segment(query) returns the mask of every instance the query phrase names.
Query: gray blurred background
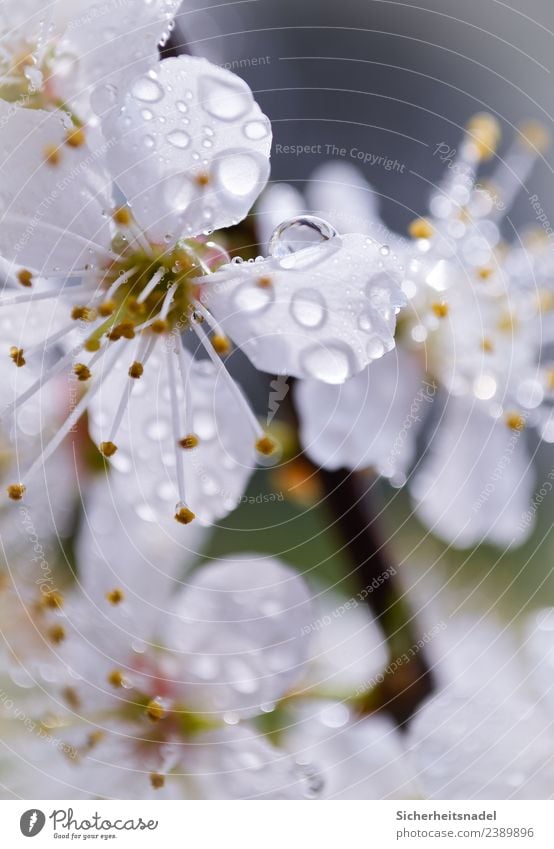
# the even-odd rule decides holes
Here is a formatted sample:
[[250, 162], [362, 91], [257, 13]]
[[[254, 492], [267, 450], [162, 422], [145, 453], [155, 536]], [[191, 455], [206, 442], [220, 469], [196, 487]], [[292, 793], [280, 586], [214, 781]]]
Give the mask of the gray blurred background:
[[[346, 161], [357, 162], [349, 155], [352, 148], [398, 161], [398, 167], [387, 172], [382, 166], [361, 165], [364, 175], [381, 194], [384, 217], [389, 224], [402, 229], [415, 213], [425, 212], [429, 180], [436, 181], [444, 167], [432, 152], [441, 141], [455, 147], [468, 116], [485, 109], [495, 114], [503, 126], [504, 139], [499, 152], [502, 156], [517, 123], [530, 117], [551, 125], [554, 99], [554, 3], [550, 0], [427, 0], [399, 2], [392, 0], [241, 0], [237, 2], [187, 0], [180, 15], [178, 36], [187, 42], [189, 51], [226, 65], [247, 80], [273, 124], [275, 138], [272, 171], [272, 180], [303, 180], [326, 154], [326, 144], [347, 148]], [[528, 189], [539, 194], [544, 208], [554, 216], [552, 193], [552, 153], [538, 166]], [[278, 152], [278, 145], [321, 145], [322, 154], [307, 153], [298, 157]], [[516, 222], [530, 216], [521, 197], [515, 211]]]

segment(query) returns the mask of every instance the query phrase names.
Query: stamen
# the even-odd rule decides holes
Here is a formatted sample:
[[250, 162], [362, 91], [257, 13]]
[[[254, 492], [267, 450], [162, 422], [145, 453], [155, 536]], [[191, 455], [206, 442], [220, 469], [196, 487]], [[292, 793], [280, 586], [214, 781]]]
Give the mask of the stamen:
[[20, 284], [25, 287], [32, 287], [33, 275], [29, 270], [25, 269], [21, 269], [17, 274], [17, 278]]
[[435, 315], [439, 318], [445, 318], [449, 312], [449, 308], [447, 303], [443, 301], [439, 302], [434, 302], [431, 307]]
[[186, 450], [191, 450], [197, 447], [199, 443], [199, 438], [194, 434], [188, 434], [188, 435], [180, 439], [179, 442], [180, 447]]
[[524, 416], [520, 413], [516, 411], [512, 411], [507, 413], [505, 417], [505, 421], [508, 427], [513, 430], [520, 432], [524, 430], [526, 424]]
[[76, 306], [72, 308], [71, 314], [71, 318], [75, 321], [93, 322], [97, 317], [97, 313], [95, 309], [87, 306]]
[[145, 711], [147, 716], [151, 721], [155, 722], [159, 721], [163, 719], [167, 716], [167, 712], [165, 708], [159, 700], [153, 699], [148, 702]]
[[64, 627], [60, 624], [56, 624], [48, 629], [47, 634], [50, 640], [55, 644], [59, 644], [66, 638], [66, 633]]
[[146, 299], [161, 281], [165, 273], [165, 268], [160, 268], [153, 276], [149, 282], [144, 288], [140, 294], [137, 299], [137, 303], [142, 304]]
[[120, 588], [117, 587], [106, 593], [106, 598], [109, 603], [116, 606], [122, 602], [124, 598], [124, 591]]
[[74, 365], [73, 370], [79, 381], [84, 382], [90, 379], [92, 372], [91, 374], [90, 368], [86, 365], [82, 363], [78, 363]]
[[179, 502], [175, 515], [175, 519], [182, 524], [189, 524], [196, 516], [185, 506], [185, 485], [184, 462], [183, 454], [177, 450], [181, 433], [180, 408], [177, 394], [174, 358], [176, 354], [173, 346], [168, 345], [167, 350], [168, 373], [170, 390], [173, 433], [175, 444], [176, 473]]
[[64, 598], [62, 594], [57, 591], [53, 590], [44, 594], [41, 600], [42, 606], [52, 609], [62, 609], [64, 602]]
[[[129, 371], [129, 379], [125, 385], [124, 391], [115, 414], [110, 431], [108, 441], [101, 443], [99, 447], [103, 456], [110, 458], [117, 450], [115, 440], [134, 388], [136, 379], [131, 373], [132, 365]], [[155, 346], [156, 340], [151, 338], [141, 337], [137, 347], [136, 359], [143, 362], [136, 363], [144, 370], [144, 366], [147, 362]]]
[[150, 783], [154, 789], [160, 789], [164, 787], [165, 783], [165, 776], [161, 774], [153, 771], [150, 775]]
[[[51, 455], [52, 455], [86, 410], [91, 400], [101, 387], [106, 377], [110, 375], [115, 364], [122, 351], [122, 348], [116, 348], [113, 352], [113, 356], [109, 359], [109, 363], [95, 383], [91, 386], [66, 419], [56, 434], [47, 445], [43, 451], [36, 459], [29, 468], [25, 476], [27, 478], [31, 478], [39, 468], [43, 466]], [[105, 352], [99, 352], [101, 356]]]
[[193, 329], [218, 371], [225, 381], [228, 387], [236, 399], [253, 431], [257, 440], [263, 439], [265, 434], [238, 385], [231, 376], [217, 354], [214, 350], [206, 333], [200, 324], [193, 321], [191, 325]]
[[257, 440], [255, 446], [257, 451], [264, 456], [269, 456], [274, 453], [277, 447], [277, 443], [268, 435], [264, 435], [263, 437]]
[[411, 222], [408, 227], [408, 234], [415, 239], [430, 239], [434, 233], [434, 228], [428, 220], [424, 218], [418, 218]]
[[11, 500], [18, 501], [22, 499], [27, 488], [21, 483], [19, 484], [11, 484], [7, 487], [7, 491], [8, 495]]
[[46, 162], [50, 165], [55, 167], [60, 164], [61, 158], [60, 148], [55, 145], [48, 145], [44, 150], [44, 158]]
[[76, 128], [68, 130], [66, 136], [65, 143], [71, 147], [76, 148], [82, 147], [86, 142], [86, 135], [84, 129], [80, 127], [76, 127]]
[[121, 688], [126, 686], [126, 680], [121, 670], [115, 669], [109, 673], [107, 680], [109, 684], [115, 688]]
[[24, 357], [24, 353], [23, 349], [15, 346], [11, 346], [10, 351], [10, 356], [15, 365], [19, 368], [25, 365], [26, 361]]

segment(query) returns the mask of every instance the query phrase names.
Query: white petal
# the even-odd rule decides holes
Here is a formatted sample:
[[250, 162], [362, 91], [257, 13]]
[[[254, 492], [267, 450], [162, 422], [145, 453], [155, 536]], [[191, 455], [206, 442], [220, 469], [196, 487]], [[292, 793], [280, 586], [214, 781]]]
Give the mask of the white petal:
[[261, 196], [255, 208], [255, 222], [258, 241], [263, 253], [267, 254], [271, 237], [276, 227], [283, 222], [294, 218], [307, 212], [306, 204], [300, 191], [291, 185], [284, 183], [276, 183], [268, 186]]
[[329, 221], [340, 232], [363, 232], [386, 244], [388, 231], [380, 221], [378, 196], [357, 168], [346, 162], [332, 161], [319, 166], [311, 175], [306, 192], [308, 204], [312, 212]]
[[417, 789], [400, 734], [389, 719], [379, 716], [356, 720], [345, 703], [320, 700], [300, 702], [293, 711], [290, 728], [284, 733], [283, 746], [293, 754], [298, 762], [309, 764], [319, 776], [323, 786], [323, 799], [404, 799], [417, 796]]
[[532, 529], [533, 521], [525, 522], [525, 514], [531, 502], [534, 474], [525, 443], [525, 435], [509, 429], [504, 422], [492, 419], [479, 407], [464, 399], [450, 396], [440, 424], [412, 486], [412, 491], [418, 514], [432, 531], [455, 547], [467, 547], [485, 541], [504, 546], [521, 543]]
[[404, 476], [413, 460], [418, 433], [437, 388], [424, 382], [421, 368], [415, 357], [398, 348], [375, 362], [340, 386], [322, 385], [319, 381], [308, 380], [300, 381], [294, 390], [300, 419], [302, 445], [313, 462], [327, 469], [349, 468], [358, 469], [373, 466], [378, 472], [388, 477], [400, 474]]
[[388, 653], [377, 625], [370, 615], [366, 598], [374, 589], [368, 586], [367, 593], [349, 598], [328, 591], [319, 593], [314, 601], [314, 619], [307, 627], [310, 638], [310, 660], [302, 685], [315, 687], [318, 692], [351, 695], [361, 688], [366, 689], [367, 683], [382, 671], [387, 663]]
[[272, 373], [285, 374], [336, 384], [341, 383], [393, 348], [397, 312], [404, 299], [399, 287], [394, 258], [381, 253], [379, 244], [358, 233], [333, 238], [313, 248], [306, 248], [282, 258], [273, 257], [259, 262], [227, 265], [211, 277], [203, 289], [202, 298], [229, 334], [258, 368]]
[[[105, 260], [111, 239], [110, 220], [106, 213], [110, 201], [108, 180], [103, 171], [102, 159], [85, 145], [75, 148], [63, 143], [70, 123], [61, 113], [22, 108], [0, 101], [0, 131], [2, 142], [2, 161], [0, 165], [0, 251], [5, 258], [45, 275], [64, 276]], [[46, 153], [53, 145], [61, 158], [57, 166], [47, 162]]]
[[[110, 477], [103, 477], [91, 485], [84, 502], [85, 515], [77, 541], [76, 553], [80, 588], [95, 607], [99, 622], [112, 621], [129, 630], [129, 640], [136, 639], [152, 640], [159, 634], [171, 595], [178, 587], [180, 580], [197, 558], [208, 532], [196, 522], [182, 529], [170, 515], [156, 522], [145, 522], [138, 519], [129, 491], [128, 483], [123, 476], [116, 474]], [[116, 588], [123, 591], [124, 597], [121, 603], [112, 606], [107, 600], [106, 595]]]
[[118, 92], [123, 92], [135, 77], [146, 72], [159, 61], [158, 44], [165, 42], [171, 30], [173, 19], [181, 4], [181, 0], [139, 0], [139, 2], [118, 3], [116, 11], [104, 2], [88, 3], [88, 7], [74, 9], [58, 51], [75, 59], [73, 74], [77, 76], [78, 85], [72, 80], [73, 88], [80, 93], [90, 93], [93, 87], [98, 86], [92, 97], [94, 107], [102, 113], [116, 102]]
[[184, 653], [183, 664], [187, 670], [186, 699], [197, 710], [246, 715], [259, 713], [261, 704], [272, 702], [284, 695], [288, 687], [302, 675], [308, 639], [303, 627], [312, 620], [308, 589], [299, 575], [276, 560], [253, 555], [238, 555], [232, 559], [201, 567], [194, 575], [174, 609], [178, 619], [172, 619], [166, 639], [170, 648]]
[[303, 775], [303, 771], [287, 753], [272, 746], [263, 735], [244, 725], [240, 725], [214, 732], [197, 738], [197, 744], [186, 753], [186, 769], [201, 791], [204, 799], [264, 799], [271, 800], [302, 799], [311, 796], [310, 779]]
[[409, 741], [413, 749], [417, 774], [425, 796], [435, 799], [541, 799], [552, 798], [554, 773], [554, 739], [547, 718], [539, 710], [512, 698], [501, 702], [492, 696], [470, 699], [439, 696], [424, 705], [417, 715], [410, 729]]
[[[176, 446], [172, 425], [169, 377], [165, 350], [156, 350], [146, 364], [143, 376], [136, 383], [116, 441], [119, 449], [112, 459], [113, 470], [126, 476], [126, 484], [135, 495], [134, 506], [139, 518], [152, 522], [172, 514], [178, 498], [175, 450], [183, 453], [186, 503], [199, 519], [208, 524], [226, 515], [237, 507], [256, 466], [255, 437], [249, 434], [239, 404], [208, 361], [195, 361], [185, 350], [184, 357], [187, 364], [191, 408], [189, 415], [191, 429], [199, 439], [199, 447], [186, 451]], [[96, 443], [108, 440], [112, 421], [128, 381], [127, 371], [133, 359], [133, 348], [129, 348], [129, 358], [122, 358], [91, 403], [91, 431]], [[182, 409], [186, 407], [180, 380], [177, 388]]]
[[109, 157], [114, 178], [132, 205], [136, 218], [152, 240], [162, 243], [232, 225], [244, 218], [267, 181], [272, 128], [255, 101], [247, 84], [231, 73], [199, 58], [181, 56], [162, 61], [151, 71], [134, 79], [129, 91], [105, 123], [105, 132], [110, 142]]

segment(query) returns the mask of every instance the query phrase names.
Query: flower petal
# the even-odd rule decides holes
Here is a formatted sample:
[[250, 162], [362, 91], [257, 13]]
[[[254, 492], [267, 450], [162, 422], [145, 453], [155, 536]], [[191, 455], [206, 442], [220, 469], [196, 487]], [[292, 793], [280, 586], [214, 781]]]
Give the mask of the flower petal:
[[299, 763], [309, 764], [318, 773], [323, 786], [323, 799], [404, 799], [417, 796], [417, 790], [412, 771], [399, 734], [391, 721], [381, 716], [360, 719], [356, 718], [344, 703], [318, 699], [300, 702], [293, 711], [290, 724], [284, 735], [283, 744]]
[[[140, 640], [150, 641], [158, 636], [172, 594], [177, 588], [180, 580], [196, 559], [207, 534], [207, 530], [195, 522], [183, 530], [170, 516], [156, 522], [145, 522], [138, 519], [125, 478], [116, 474], [96, 481], [88, 491], [85, 503], [86, 513], [77, 541], [76, 553], [79, 566], [79, 584], [87, 599], [95, 607], [98, 619], [103, 622], [112, 621], [119, 627], [124, 623], [130, 642]], [[114, 591], [122, 594], [121, 600], [109, 601]]]
[[436, 392], [436, 386], [422, 382], [422, 370], [414, 356], [397, 347], [395, 351], [375, 362], [340, 386], [322, 385], [319, 381], [308, 380], [300, 381], [294, 389], [300, 421], [302, 445], [313, 462], [327, 469], [349, 468], [358, 469], [372, 466], [381, 474], [388, 477], [399, 476], [403, 479], [414, 457], [417, 437], [423, 419]]
[[309, 777], [304, 775], [304, 771], [289, 754], [272, 746], [262, 734], [247, 726], [241, 725], [222, 729], [199, 737], [197, 745], [189, 749], [186, 754], [186, 770], [200, 790], [204, 799], [251, 799], [282, 800], [303, 799], [312, 797]]
[[212, 276], [203, 288], [201, 297], [232, 338], [259, 369], [278, 374], [286, 374], [336, 384], [341, 383], [393, 348], [397, 311], [404, 301], [398, 282], [395, 262], [388, 249], [383, 253], [378, 243], [362, 235], [351, 234], [333, 238], [315, 247], [305, 248], [281, 258], [274, 257], [254, 263], [229, 264]]
[[531, 461], [525, 446], [525, 437], [521, 431], [511, 431], [504, 422], [492, 419], [482, 409], [465, 399], [450, 396], [439, 427], [412, 485], [412, 492], [418, 515], [432, 531], [455, 547], [468, 547], [486, 540], [498, 545], [507, 546], [523, 542], [532, 529], [533, 521], [525, 522], [525, 513], [531, 501], [534, 477]]
[[547, 718], [539, 709], [517, 700], [496, 701], [493, 696], [469, 699], [459, 697], [439, 696], [422, 706], [410, 728], [409, 741], [413, 749], [417, 774], [425, 796], [434, 799], [541, 799], [552, 798], [554, 771], [551, 756], [554, 740]]
[[75, 57], [75, 67], [72, 74], [77, 74], [80, 84], [73, 87], [83, 93], [89, 93], [96, 86], [92, 99], [93, 105], [100, 114], [115, 103], [118, 92], [123, 92], [137, 75], [146, 72], [159, 61], [158, 45], [165, 43], [173, 25], [173, 20], [183, 0], [139, 0], [139, 2], [119, 3], [115, 15], [114, 8], [104, 2], [85, 4], [83, 8], [74, 9], [58, 51], [68, 57]]
[[[200, 520], [208, 524], [228, 514], [238, 505], [256, 465], [255, 439], [249, 437], [239, 405], [229, 388], [223, 384], [212, 364], [206, 361], [195, 361], [185, 350], [183, 354], [187, 367], [187, 383], [191, 397], [186, 401], [181, 382], [175, 387], [184, 410], [190, 402], [188, 417], [190, 428], [199, 441], [197, 447], [185, 451], [177, 445], [172, 431], [171, 390], [165, 352], [156, 350], [145, 365], [143, 376], [137, 381], [117, 437], [118, 450], [111, 460], [115, 471], [125, 475], [127, 485], [135, 495], [133, 506], [140, 518], [152, 522], [158, 521], [158, 517], [173, 515], [178, 496], [176, 481], [176, 452], [181, 452], [184, 464], [186, 504]], [[112, 422], [129, 380], [128, 369], [133, 358], [131, 352], [127, 362], [121, 360], [107, 377], [101, 389], [91, 403], [91, 433], [98, 443], [108, 440]]]
[[151, 240], [162, 243], [232, 225], [244, 218], [267, 181], [272, 128], [255, 101], [247, 84], [235, 75], [200, 58], [182, 56], [161, 61], [155, 69], [136, 78], [116, 109], [103, 124], [110, 145], [109, 158], [114, 177], [133, 208], [135, 216]]
[[377, 194], [358, 169], [346, 162], [331, 161], [320, 166], [312, 172], [306, 192], [309, 209], [315, 214], [327, 220], [340, 232], [359, 232], [366, 233], [384, 243], [388, 243], [389, 230], [381, 222], [379, 214], [379, 204]]
[[85, 145], [76, 148], [65, 144], [66, 135], [73, 125], [63, 113], [21, 108], [0, 100], [0, 136], [2, 144], [2, 161], [0, 165], [0, 251], [5, 259], [34, 270], [45, 276], [68, 276], [104, 260], [111, 241], [111, 222], [106, 213], [110, 205], [109, 182], [104, 172], [100, 153], [94, 153]]
[[196, 572], [175, 607], [176, 620], [172, 616], [170, 632], [165, 636], [170, 648], [184, 653], [183, 664], [187, 671], [186, 700], [195, 710], [242, 715], [256, 715], [262, 705], [280, 698], [303, 671], [308, 641], [303, 627], [312, 621], [308, 588], [298, 574], [274, 559], [252, 555], [239, 555], [231, 559], [205, 566]]
[[284, 183], [275, 183], [268, 186], [261, 196], [255, 207], [255, 223], [258, 236], [258, 242], [264, 253], [268, 253], [270, 240], [276, 227], [284, 221], [292, 219], [308, 212], [304, 199], [300, 191], [291, 185]]

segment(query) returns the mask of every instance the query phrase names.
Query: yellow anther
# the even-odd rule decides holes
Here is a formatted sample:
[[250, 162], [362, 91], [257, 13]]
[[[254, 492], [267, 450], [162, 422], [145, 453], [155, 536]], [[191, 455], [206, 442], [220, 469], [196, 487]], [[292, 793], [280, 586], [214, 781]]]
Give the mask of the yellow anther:
[[417, 218], [410, 223], [408, 227], [408, 232], [409, 236], [415, 239], [430, 239], [434, 233], [434, 228], [428, 220], [424, 218]]
[[194, 434], [188, 434], [188, 435], [179, 440], [179, 445], [184, 449], [188, 450], [193, 449], [197, 447], [199, 443], [199, 438]]
[[175, 520], [181, 524], [186, 525], [191, 523], [196, 517], [196, 516], [191, 510], [186, 507], [180, 507], [176, 512], [174, 516]]
[[554, 310], [554, 292], [550, 291], [547, 289], [540, 289], [537, 294], [537, 307], [540, 312], [548, 312]]
[[68, 130], [65, 140], [66, 144], [74, 148], [78, 148], [83, 146], [86, 141], [86, 135], [84, 129], [77, 126], [76, 128]]
[[545, 375], [546, 379], [546, 386], [550, 391], [554, 391], [554, 368], [548, 368]]
[[69, 706], [74, 709], [78, 709], [81, 704], [80, 699], [77, 692], [73, 687], [68, 686], [62, 689], [62, 695], [64, 699]]
[[32, 272], [26, 269], [20, 269], [17, 274], [17, 278], [20, 284], [25, 287], [32, 287], [33, 276]]
[[99, 448], [100, 452], [103, 456], [108, 458], [112, 456], [117, 452], [118, 448], [113, 442], [110, 441], [100, 442]]
[[550, 133], [543, 123], [532, 120], [523, 123], [519, 128], [524, 146], [543, 154], [548, 148], [550, 144]]
[[268, 289], [272, 287], [273, 283], [271, 276], [263, 276], [257, 279], [256, 284], [259, 288], [264, 289]]
[[100, 340], [93, 338], [89, 338], [84, 344], [84, 349], [89, 352], [95, 352], [99, 350], [101, 346]]
[[206, 172], [202, 172], [196, 175], [195, 180], [196, 184], [200, 187], [206, 187], [210, 182], [210, 177]]
[[95, 747], [100, 744], [105, 737], [105, 734], [102, 730], [98, 729], [88, 734], [87, 739], [87, 749], [91, 749]]
[[508, 427], [513, 430], [518, 431], [522, 431], [525, 427], [525, 420], [524, 416], [520, 413], [516, 411], [512, 411], [507, 413], [505, 417], [505, 421]]
[[106, 598], [109, 603], [116, 606], [122, 602], [124, 598], [124, 591], [120, 588], [117, 587], [106, 593]]
[[266, 435], [256, 440], [255, 447], [258, 452], [259, 453], [265, 456], [269, 456], [275, 452], [277, 446], [275, 442], [270, 436]]
[[55, 644], [59, 644], [66, 638], [66, 633], [64, 627], [60, 624], [55, 624], [48, 629], [47, 634], [49, 639]]
[[497, 326], [500, 331], [505, 332], [510, 332], [516, 329], [517, 325], [517, 317], [512, 313], [506, 310], [501, 316], [498, 322]]
[[78, 363], [74, 365], [73, 370], [79, 381], [84, 382], [90, 379], [91, 373], [89, 367], [82, 363]]
[[124, 321], [116, 325], [107, 333], [107, 337], [112, 341], [117, 341], [122, 338], [131, 339], [135, 338], [135, 331], [132, 322], [128, 321]]
[[64, 599], [63, 595], [57, 591], [53, 590], [44, 594], [41, 600], [41, 604], [45, 607], [52, 609], [60, 609], [63, 607]]
[[107, 680], [110, 685], [116, 688], [122, 688], [125, 684], [125, 678], [121, 670], [115, 669], [109, 673]]
[[113, 219], [118, 225], [125, 226], [129, 226], [133, 219], [132, 215], [130, 211], [127, 207], [120, 207], [114, 211], [113, 215]]
[[159, 773], [153, 772], [150, 775], [150, 783], [154, 789], [160, 789], [164, 787], [165, 783], [165, 776]]
[[158, 700], [154, 699], [149, 701], [146, 707], [145, 711], [147, 716], [151, 721], [156, 722], [163, 719], [167, 716], [167, 712], [163, 705]]
[[484, 160], [491, 158], [495, 151], [500, 140], [501, 134], [500, 126], [497, 120], [491, 115], [487, 113], [478, 113], [471, 118], [467, 126], [467, 130], [480, 158]]
[[476, 272], [477, 277], [482, 280], [487, 280], [491, 277], [493, 273], [493, 268], [485, 266], [477, 269]]
[[27, 488], [22, 484], [10, 484], [7, 488], [8, 495], [11, 500], [18, 501], [22, 499]]
[[116, 302], [112, 300], [108, 300], [99, 305], [98, 310], [98, 314], [102, 317], [107, 317], [113, 313], [117, 307]]
[[151, 331], [157, 334], [161, 334], [165, 332], [170, 328], [167, 321], [160, 319], [156, 319], [150, 326]]
[[139, 379], [144, 373], [144, 369], [143, 364], [135, 360], [131, 365], [128, 371], [128, 376], [135, 379]]
[[13, 345], [10, 349], [10, 356], [15, 365], [19, 368], [25, 365], [26, 361], [24, 357], [24, 350]]
[[444, 318], [448, 315], [449, 311], [449, 307], [447, 303], [443, 301], [439, 302], [435, 302], [431, 305], [434, 315], [439, 318]]
[[214, 349], [219, 355], [225, 355], [229, 353], [231, 349], [231, 345], [229, 340], [227, 337], [220, 334], [216, 334], [211, 338], [211, 342]]
[[484, 337], [481, 344], [482, 350], [486, 353], [492, 353], [494, 350], [494, 345], [491, 339], [487, 337]]
[[83, 306], [74, 306], [71, 312], [71, 318], [74, 320], [81, 320], [87, 322], [91, 322], [95, 320], [97, 316], [96, 310], [89, 307]]
[[44, 158], [47, 163], [52, 166], [56, 166], [60, 163], [61, 159], [61, 155], [59, 147], [55, 145], [48, 145], [44, 150]]

